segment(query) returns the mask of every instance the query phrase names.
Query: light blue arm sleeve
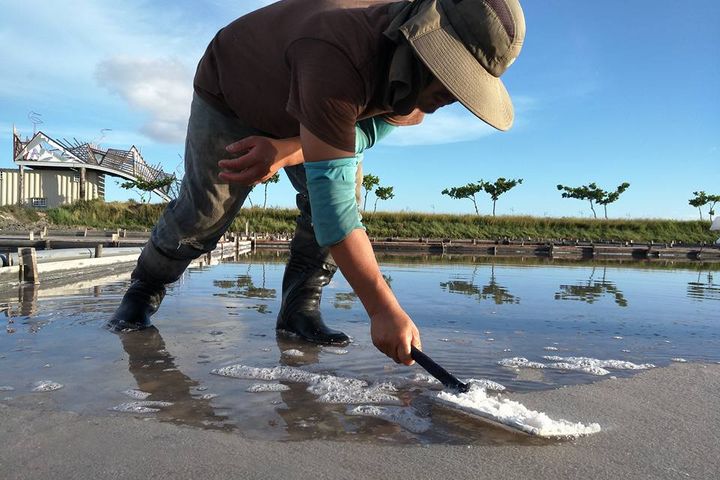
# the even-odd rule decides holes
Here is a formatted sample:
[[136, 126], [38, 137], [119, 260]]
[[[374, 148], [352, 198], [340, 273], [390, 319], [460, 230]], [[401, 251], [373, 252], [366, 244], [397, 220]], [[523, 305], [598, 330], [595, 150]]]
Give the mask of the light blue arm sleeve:
[[382, 118], [376, 117], [372, 117], [360, 121], [356, 123], [356, 146], [355, 150], [356, 154], [361, 154], [367, 149], [371, 148], [379, 141], [385, 137], [397, 127], [390, 124]]
[[355, 195], [356, 187], [356, 174], [359, 160], [356, 156], [338, 159], [304, 163], [313, 224], [315, 235], [319, 245], [323, 247], [334, 245], [342, 241], [354, 230], [358, 228], [364, 228]]

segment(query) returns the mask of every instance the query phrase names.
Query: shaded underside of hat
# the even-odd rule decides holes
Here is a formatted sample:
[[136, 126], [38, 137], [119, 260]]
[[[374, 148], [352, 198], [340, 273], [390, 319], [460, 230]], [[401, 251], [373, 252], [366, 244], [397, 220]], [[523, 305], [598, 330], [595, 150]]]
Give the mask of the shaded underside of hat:
[[[414, 34], [409, 35], [408, 40], [417, 55], [444, 86], [456, 97], [458, 101], [479, 118], [495, 128], [505, 131], [511, 128], [514, 118], [514, 112], [512, 102], [508, 92], [500, 78], [490, 73], [467, 47], [450, 22], [442, 9], [445, 2], [438, 0], [430, 2], [436, 11], [430, 17], [440, 14], [436, 19], [438, 23], [430, 28], [426, 25], [415, 30]], [[497, 4], [506, 0], [463, 0], [467, 2], [484, 2], [484, 9], [490, 4]], [[520, 30], [524, 37], [524, 19], [519, 9]], [[504, 60], [508, 66], [514, 61], [514, 57]], [[455, 3], [459, 0], [446, 0]], [[515, 55], [520, 52], [518, 46]], [[492, 18], [499, 23], [500, 19]], [[523, 38], [519, 38], [520, 46]]]

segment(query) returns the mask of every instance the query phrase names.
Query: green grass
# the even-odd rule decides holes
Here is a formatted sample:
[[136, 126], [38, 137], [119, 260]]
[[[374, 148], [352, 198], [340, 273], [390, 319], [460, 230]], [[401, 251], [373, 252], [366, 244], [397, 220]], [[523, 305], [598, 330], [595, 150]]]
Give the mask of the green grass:
[[[712, 243], [717, 235], [709, 231], [709, 222], [662, 219], [623, 219], [545, 218], [526, 216], [501, 216], [497, 217], [468, 215], [434, 214], [403, 212], [379, 212], [364, 214], [364, 222], [371, 237], [439, 238], [464, 239], [523, 239], [529, 241], [558, 240], [660, 242], [676, 242], [689, 244]], [[145, 204], [134, 202], [112, 202], [90, 201], [46, 210], [48, 218], [55, 226], [83, 226], [101, 228], [149, 229], [154, 225], [164, 208], [163, 204]], [[281, 234], [290, 234], [294, 231], [295, 219], [298, 213], [296, 209], [262, 209], [258, 207], [241, 210], [230, 230], [244, 232], [248, 220], [250, 232]], [[37, 214], [31, 209], [19, 209], [13, 206], [12, 215], [28, 219]]]

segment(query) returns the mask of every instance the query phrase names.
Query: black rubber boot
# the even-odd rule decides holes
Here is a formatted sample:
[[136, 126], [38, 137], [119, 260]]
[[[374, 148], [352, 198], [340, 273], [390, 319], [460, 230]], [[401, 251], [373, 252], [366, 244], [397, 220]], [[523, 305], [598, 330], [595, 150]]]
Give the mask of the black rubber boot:
[[106, 328], [112, 331], [119, 332], [135, 331], [147, 328], [151, 326], [150, 316], [154, 314], [158, 309], [165, 295], [166, 290], [164, 285], [137, 279], [132, 281], [119, 306], [111, 318], [106, 324]]
[[291, 254], [284, 274], [282, 288], [282, 304], [278, 315], [276, 329], [280, 332], [287, 332], [298, 335], [304, 340], [318, 344], [335, 345], [347, 345], [350, 341], [348, 336], [342, 332], [328, 328], [323, 321], [320, 312], [320, 304], [323, 287], [329, 283], [338, 267], [330, 262], [329, 249], [320, 247], [317, 243], [313, 232], [299, 223], [291, 244]]

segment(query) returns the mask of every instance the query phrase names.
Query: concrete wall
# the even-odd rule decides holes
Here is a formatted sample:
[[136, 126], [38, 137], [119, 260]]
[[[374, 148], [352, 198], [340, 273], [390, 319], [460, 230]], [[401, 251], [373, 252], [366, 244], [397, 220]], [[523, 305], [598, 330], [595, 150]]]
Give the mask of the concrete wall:
[[[66, 169], [30, 169], [26, 167], [24, 171], [24, 189], [22, 203], [27, 206], [33, 206], [32, 198], [44, 198], [48, 208], [71, 203], [80, 199], [80, 192], [79, 171]], [[9, 205], [17, 205], [19, 201], [19, 169], [0, 169], [0, 206]], [[96, 171], [86, 170], [85, 200], [104, 198], [104, 176]]]

